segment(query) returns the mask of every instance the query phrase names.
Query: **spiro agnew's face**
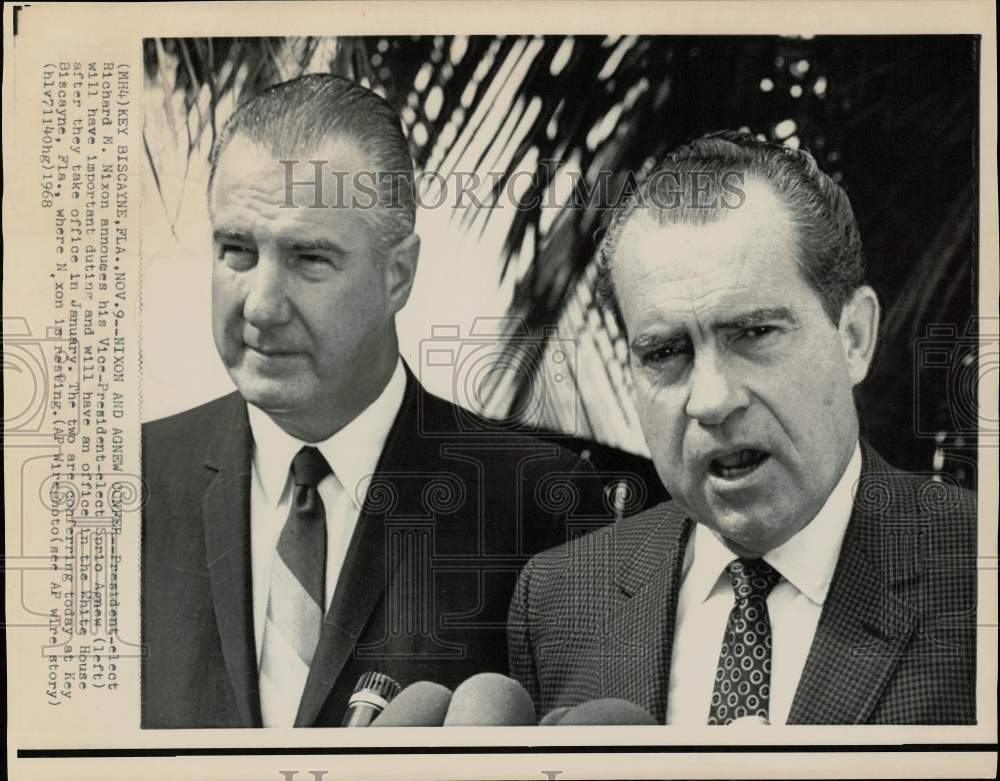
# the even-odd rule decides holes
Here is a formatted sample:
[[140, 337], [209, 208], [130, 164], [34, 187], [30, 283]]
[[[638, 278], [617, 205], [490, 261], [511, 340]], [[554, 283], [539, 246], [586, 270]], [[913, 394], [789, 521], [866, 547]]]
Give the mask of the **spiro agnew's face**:
[[[378, 216], [353, 208], [308, 208], [315, 200], [296, 191], [295, 206], [288, 209], [284, 167], [277, 162], [293, 156], [277, 154], [238, 136], [221, 155], [212, 192], [213, 260], [213, 334], [218, 352], [243, 398], [264, 410], [292, 434], [314, 442], [335, 432], [372, 401], [390, 375], [398, 354], [394, 318], [408, 296], [416, 258], [414, 244], [401, 256], [378, 254]], [[371, 161], [351, 140], [333, 139], [302, 159], [324, 159], [329, 170], [346, 173], [347, 182], [355, 172], [373, 170]]]
[[640, 210], [628, 221], [618, 242], [612, 273], [616, 293], [628, 333], [631, 365], [641, 424], [657, 470], [666, 488], [695, 520], [715, 530], [738, 555], [760, 555], [784, 543], [815, 516], [841, 476], [857, 442], [858, 424], [851, 390], [865, 375], [871, 358], [878, 315], [877, 299], [869, 288], [860, 288], [845, 307], [839, 324], [833, 325], [798, 268], [794, 229], [788, 212], [764, 182], [748, 177], [744, 204], [709, 223], [660, 225]]

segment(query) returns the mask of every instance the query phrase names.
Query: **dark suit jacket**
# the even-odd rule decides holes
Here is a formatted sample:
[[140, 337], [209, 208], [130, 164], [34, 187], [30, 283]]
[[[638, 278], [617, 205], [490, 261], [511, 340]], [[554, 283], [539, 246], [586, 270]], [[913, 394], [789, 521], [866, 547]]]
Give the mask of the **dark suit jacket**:
[[[864, 443], [862, 474], [836, 570], [787, 723], [836, 724], [861, 723], [924, 724], [966, 724], [975, 722], [976, 503], [974, 495], [955, 486], [896, 470]], [[532, 559], [522, 574], [510, 609], [509, 638], [512, 673], [532, 694], [540, 716], [553, 708], [611, 696], [631, 700], [663, 722], [665, 718], [676, 608], [686, 544], [692, 524], [674, 504], [668, 502]]]
[[[508, 671], [504, 620], [517, 575], [530, 555], [566, 540], [573, 528], [594, 528], [613, 519], [591, 470], [581, 469], [580, 459], [555, 445], [502, 431], [489, 433], [489, 424], [425, 392], [407, 370], [407, 389], [364, 503], [324, 625], [297, 719], [299, 725], [339, 726], [351, 691], [362, 672], [379, 669], [405, 685], [424, 678], [452, 686], [481, 671]], [[147, 491], [142, 534], [142, 633], [147, 653], [142, 666], [142, 726], [147, 727], [248, 727], [261, 725], [251, 588], [250, 525], [251, 434], [244, 401], [235, 393], [192, 410], [143, 426], [143, 471]]]

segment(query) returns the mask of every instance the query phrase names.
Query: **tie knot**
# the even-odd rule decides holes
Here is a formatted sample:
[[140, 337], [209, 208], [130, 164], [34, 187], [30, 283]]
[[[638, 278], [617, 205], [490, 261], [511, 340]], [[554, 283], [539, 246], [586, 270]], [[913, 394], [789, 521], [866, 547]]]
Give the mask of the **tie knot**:
[[298, 486], [316, 486], [321, 480], [332, 472], [331, 467], [318, 449], [310, 446], [305, 446], [295, 456], [292, 463], [292, 472], [294, 483]]
[[730, 563], [726, 569], [730, 577], [737, 599], [749, 599], [755, 597], [765, 599], [781, 578], [781, 574], [762, 559], [747, 559], [739, 558]]

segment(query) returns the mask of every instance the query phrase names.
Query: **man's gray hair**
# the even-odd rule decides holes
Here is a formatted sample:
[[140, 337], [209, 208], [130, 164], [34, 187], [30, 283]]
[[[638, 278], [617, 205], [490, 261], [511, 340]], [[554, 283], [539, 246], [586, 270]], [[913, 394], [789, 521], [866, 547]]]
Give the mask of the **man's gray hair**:
[[789, 211], [794, 225], [799, 252], [798, 262], [805, 280], [817, 293], [827, 315], [836, 326], [842, 309], [853, 292], [865, 282], [864, 261], [860, 236], [852, 208], [844, 190], [820, 169], [810, 152], [757, 139], [747, 132], [720, 131], [697, 138], [668, 155], [614, 213], [600, 248], [597, 288], [599, 297], [611, 309], [623, 334], [626, 330], [611, 278], [618, 243], [625, 226], [638, 210], [662, 224], [704, 223], [718, 219], [730, 208], [739, 208], [743, 194], [735, 187], [750, 175], [766, 182]]
[[[348, 79], [330, 74], [310, 74], [272, 86], [240, 105], [224, 125], [210, 154], [209, 196], [221, 154], [235, 137], [240, 136], [271, 150], [276, 155], [305, 156], [316, 151], [322, 144], [333, 139], [342, 138], [352, 141], [371, 159], [377, 169], [365, 185], [378, 187], [377, 202], [383, 219], [381, 247], [391, 247], [411, 233], [415, 223], [414, 175], [413, 164], [398, 114], [382, 97]], [[305, 166], [312, 175], [312, 166]]]

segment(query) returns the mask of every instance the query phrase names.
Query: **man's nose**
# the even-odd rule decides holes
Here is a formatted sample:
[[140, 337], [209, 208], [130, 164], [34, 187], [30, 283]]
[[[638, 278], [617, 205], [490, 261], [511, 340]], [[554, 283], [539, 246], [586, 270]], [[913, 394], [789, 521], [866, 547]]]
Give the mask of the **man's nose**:
[[689, 392], [685, 411], [688, 416], [705, 426], [714, 426], [721, 425], [733, 411], [746, 407], [748, 403], [748, 397], [741, 377], [734, 375], [733, 367], [726, 366], [719, 356], [712, 351], [696, 357], [689, 379]]
[[253, 269], [248, 272], [247, 281], [248, 287], [243, 307], [243, 316], [246, 321], [259, 328], [263, 328], [282, 324], [289, 319], [291, 310], [287, 289], [288, 283], [287, 273], [278, 260], [269, 256], [261, 255]]

